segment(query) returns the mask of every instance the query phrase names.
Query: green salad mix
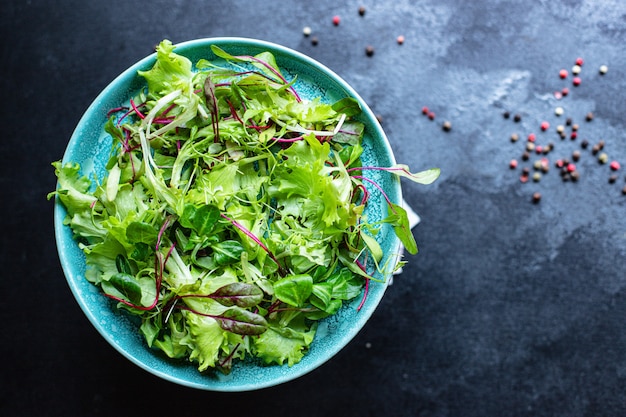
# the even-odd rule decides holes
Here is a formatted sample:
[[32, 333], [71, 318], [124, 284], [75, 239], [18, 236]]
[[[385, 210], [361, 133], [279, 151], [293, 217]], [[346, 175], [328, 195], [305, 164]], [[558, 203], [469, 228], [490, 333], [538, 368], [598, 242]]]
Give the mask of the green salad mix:
[[[139, 329], [149, 346], [163, 351], [169, 357], [194, 361], [200, 371], [215, 369], [228, 373], [235, 361], [254, 356], [268, 364], [294, 364], [300, 361], [314, 339], [318, 321], [335, 313], [347, 302], [361, 296], [364, 303], [376, 270], [388, 275], [396, 267], [397, 256], [388, 257], [395, 265], [381, 264], [384, 255], [375, 237], [383, 224], [389, 224], [410, 254], [418, 251], [405, 210], [389, 200], [380, 186], [363, 174], [367, 170], [380, 170], [428, 185], [440, 175], [436, 168], [413, 174], [404, 164], [390, 167], [361, 167], [363, 124], [353, 118], [362, 111], [357, 101], [349, 97], [330, 104], [319, 99], [303, 100], [294, 87], [297, 78], [287, 80], [269, 51], [255, 56], [234, 56], [213, 45], [212, 52], [221, 59], [192, 61], [174, 52], [175, 46], [165, 39], [157, 48], [156, 62], [151, 69], [138, 72], [148, 85], [121, 108], [111, 109], [105, 129], [114, 142], [103, 178], [84, 176], [78, 162], [54, 162], [59, 187], [48, 196], [57, 198], [67, 210], [66, 221], [86, 258], [86, 277], [121, 308], [142, 321]], [[386, 199], [387, 212], [383, 221], [369, 222], [363, 210], [374, 196]]]

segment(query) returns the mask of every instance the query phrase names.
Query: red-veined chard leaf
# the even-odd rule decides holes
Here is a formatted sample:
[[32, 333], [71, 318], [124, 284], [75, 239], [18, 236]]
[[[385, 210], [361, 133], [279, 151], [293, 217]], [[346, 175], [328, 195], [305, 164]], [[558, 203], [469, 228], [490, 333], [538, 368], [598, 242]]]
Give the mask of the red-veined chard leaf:
[[249, 284], [241, 282], [235, 282], [221, 287], [210, 295], [210, 298], [225, 306], [236, 306], [244, 308], [254, 307], [262, 301], [263, 297], [263, 292], [260, 288], [253, 284]]
[[260, 315], [236, 306], [228, 309], [219, 315], [212, 315], [211, 317], [217, 321], [222, 329], [236, 334], [245, 335], [258, 335], [264, 333], [267, 329], [268, 324], [264, 317]]

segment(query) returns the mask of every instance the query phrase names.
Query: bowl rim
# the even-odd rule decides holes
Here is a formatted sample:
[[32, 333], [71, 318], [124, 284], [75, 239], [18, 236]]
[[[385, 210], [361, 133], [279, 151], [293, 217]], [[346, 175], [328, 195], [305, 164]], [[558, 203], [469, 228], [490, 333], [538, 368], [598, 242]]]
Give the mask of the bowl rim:
[[[239, 392], [257, 390], [279, 385], [298, 378], [322, 366], [343, 349], [363, 328], [380, 303], [389, 283], [389, 278], [383, 283], [376, 283], [381, 286], [380, 295], [359, 312], [359, 319], [356, 326], [350, 327], [341, 338], [339, 343], [333, 344], [333, 350], [322, 358], [309, 364], [305, 362], [302, 366], [295, 365], [280, 377], [265, 381], [255, 381], [235, 386], [229, 384], [222, 386], [211, 384], [206, 385], [175, 376], [161, 370], [152, 368], [118, 343], [102, 325], [99, 317], [86, 301], [78, 286], [77, 279], [85, 280], [85, 276], [73, 276], [72, 272], [75, 268], [72, 261], [65, 252], [63, 247], [68, 243], [64, 233], [70, 227], [64, 224], [66, 212], [57, 195], [54, 207], [54, 228], [57, 251], [66, 281], [74, 297], [82, 311], [100, 335], [124, 357], [147, 372], [168, 381], [184, 386], [208, 391]], [[374, 127], [375, 132], [372, 136], [380, 138], [388, 157], [394, 165], [395, 158], [388, 139], [381, 126], [376, 121], [376, 117], [363, 98], [342, 78], [327, 66], [301, 52], [279, 44], [263, 40], [244, 37], [206, 37], [174, 43], [175, 51], [185, 55], [185, 51], [216, 45], [236, 45], [246, 47], [262, 48], [273, 53], [278, 52], [285, 56], [298, 61], [331, 79], [344, 90], [346, 94], [354, 98], [361, 104], [364, 115], [371, 122], [368, 128]], [[72, 145], [78, 141], [82, 130], [94, 116], [94, 111], [105, 98], [119, 89], [118, 85], [126, 80], [139, 78], [137, 71], [153, 64], [156, 60], [156, 51], [131, 65], [117, 76], [100, 92], [83, 113], [67, 144], [62, 161], [63, 165], [69, 161]], [[394, 192], [400, 203], [402, 200], [402, 192], [399, 180], [393, 180]], [[399, 258], [401, 254], [401, 243], [394, 235], [393, 256]], [[286, 364], [274, 366], [287, 368]], [[163, 361], [168, 359], [163, 355]]]

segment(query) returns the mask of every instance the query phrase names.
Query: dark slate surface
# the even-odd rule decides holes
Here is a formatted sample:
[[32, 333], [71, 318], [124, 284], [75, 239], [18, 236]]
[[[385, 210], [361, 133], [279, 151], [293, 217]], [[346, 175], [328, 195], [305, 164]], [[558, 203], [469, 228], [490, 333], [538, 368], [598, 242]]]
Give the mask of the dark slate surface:
[[[43, 415], [153, 415], [445, 416], [626, 416], [626, 203], [624, 171], [609, 185], [610, 170], [585, 149], [578, 164], [580, 181], [564, 183], [552, 163], [558, 157], [569, 157], [585, 138], [592, 144], [604, 138], [607, 156], [626, 164], [625, 110], [626, 86], [626, 5], [619, 1], [479, 1], [439, 0], [379, 2], [337, 1], [284, 2], [216, 1], [89, 2], [64, 0], [56, 2], [7, 0], [0, 6], [2, 125], [0, 142], [3, 234], [0, 240], [2, 341], [0, 351], [3, 363], [0, 414], [4, 416]], [[254, 37], [278, 43], [313, 56], [345, 78], [379, 114], [398, 160], [417, 169], [438, 166], [443, 170], [439, 182], [427, 187], [404, 183], [405, 198], [423, 218], [415, 233], [421, 251], [395, 280], [370, 323], [347, 348], [320, 369], [293, 382], [257, 392], [226, 394], [197, 391], [159, 380], [124, 359], [96, 333], [73, 300], [58, 263], [52, 228], [52, 205], [44, 196], [56, 185], [49, 162], [60, 158], [75, 125], [96, 94], [124, 69], [147, 54], [163, 37], [177, 42], [212, 36]], [[520, 158], [529, 132], [537, 133], [537, 145], [554, 142], [549, 171], [539, 182], [520, 183], [521, 166], [532, 166], [536, 154], [513, 171], [508, 168], [509, 159]], [[584, 61], [579, 88], [558, 77], [560, 68], [570, 69], [579, 55]], [[554, 129], [569, 116], [580, 125], [577, 140], [560, 139]], [[301, 31], [309, 25], [320, 42], [314, 47]], [[437, 113], [432, 122], [420, 113], [422, 105]], [[504, 111], [522, 115], [520, 123], [501, 117]], [[553, 94], [567, 86], [571, 92], [559, 101]], [[544, 196], [539, 204], [530, 203], [535, 190]], [[452, 122], [452, 132], [441, 131], [443, 120]], [[364, 55], [366, 44], [376, 48], [372, 58]], [[551, 122], [549, 132], [538, 129], [542, 120]], [[522, 137], [515, 145], [508, 140], [513, 132]], [[331, 23], [334, 14], [343, 17], [337, 28]], [[553, 112], [558, 105], [566, 111], [559, 119]], [[603, 63], [610, 69], [603, 77], [597, 71]], [[591, 123], [583, 119], [590, 110], [596, 116]], [[356, 12], [362, 3], [368, 9], [363, 17]], [[406, 36], [404, 45], [396, 44], [398, 34]]]

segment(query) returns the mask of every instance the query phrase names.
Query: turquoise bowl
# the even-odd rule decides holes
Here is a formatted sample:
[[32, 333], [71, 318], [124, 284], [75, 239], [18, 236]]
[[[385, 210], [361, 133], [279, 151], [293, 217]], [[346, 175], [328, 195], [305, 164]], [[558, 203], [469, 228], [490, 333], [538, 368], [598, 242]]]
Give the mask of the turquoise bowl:
[[[145, 370], [164, 379], [181, 385], [204, 390], [231, 392], [255, 390], [281, 384], [302, 376], [324, 364], [349, 343], [366, 324], [384, 295], [390, 277], [377, 275], [383, 282], [371, 282], [365, 305], [357, 311], [361, 296], [345, 306], [335, 315], [321, 321], [315, 339], [308, 352], [300, 362], [292, 366], [264, 365], [251, 358], [235, 365], [229, 375], [218, 373], [200, 373], [193, 363], [169, 359], [158, 351], [150, 349], [140, 335], [136, 322], [115, 307], [115, 303], [103, 295], [100, 290], [85, 279], [85, 259], [68, 226], [63, 223], [66, 211], [57, 198], [54, 210], [56, 241], [61, 264], [68, 284], [79, 305], [89, 320], [106, 341], [129, 360]], [[216, 59], [209, 46], [216, 45], [234, 55], [254, 55], [266, 51], [273, 53], [279, 66], [288, 79], [297, 76], [296, 89], [303, 98], [321, 97], [324, 102], [332, 102], [348, 96], [360, 101], [363, 112], [356, 118], [365, 124], [363, 166], [389, 166], [395, 163], [389, 142], [371, 110], [357, 93], [340, 77], [322, 64], [300, 53], [282, 46], [263, 41], [241, 38], [207, 38], [176, 44], [176, 52], [187, 57], [194, 63], [202, 58], [212, 60]], [[148, 70], [155, 62], [155, 53], [133, 65], [111, 82], [98, 96], [83, 115], [71, 137], [63, 158], [63, 163], [71, 161], [80, 163], [84, 174], [103, 176], [111, 147], [111, 139], [103, 130], [109, 110], [124, 104], [146, 85], [144, 80], [136, 74], [138, 70]], [[382, 171], [367, 170], [363, 173], [382, 187], [392, 202], [402, 204], [400, 182], [397, 177]], [[390, 227], [384, 226], [377, 238], [383, 249], [385, 256], [381, 264], [394, 264], [402, 246]], [[386, 204], [381, 194], [371, 188], [372, 197], [365, 212], [370, 220], [382, 219], [386, 214]]]

